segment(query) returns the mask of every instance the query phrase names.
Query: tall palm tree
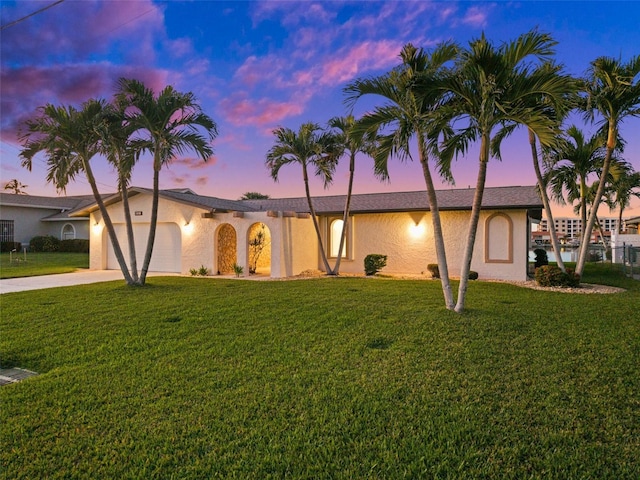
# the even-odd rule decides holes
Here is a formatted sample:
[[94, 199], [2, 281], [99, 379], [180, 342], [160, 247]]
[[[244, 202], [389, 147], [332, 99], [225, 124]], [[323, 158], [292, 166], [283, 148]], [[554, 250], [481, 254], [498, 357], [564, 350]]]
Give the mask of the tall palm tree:
[[[126, 123], [132, 127], [135, 136], [133, 145], [141, 151], [147, 151], [153, 153], [153, 194], [150, 227], [145, 256], [139, 278], [140, 283], [144, 285], [153, 251], [157, 224], [159, 195], [159, 177], [161, 169], [176, 155], [192, 149], [205, 162], [214, 153], [210, 143], [217, 135], [217, 125], [209, 116], [203, 113], [193, 94], [177, 92], [172, 86], [166, 86], [156, 97], [153, 91], [138, 80], [121, 78], [118, 83], [118, 92], [116, 96], [121, 102], [131, 105], [126, 114]], [[200, 132], [204, 129], [204, 135]]]
[[[587, 118], [593, 121], [597, 114], [602, 120], [600, 124], [602, 130], [606, 132], [606, 153], [603, 164], [601, 177], [607, 178], [613, 155], [618, 143], [620, 125], [627, 117], [640, 116], [640, 55], [631, 58], [627, 63], [608, 57], [600, 57], [593, 61], [585, 83], [586, 101], [584, 106]], [[584, 230], [583, 238], [589, 239], [597, 217], [598, 208], [604, 193], [605, 182], [601, 182], [595, 197], [595, 201]], [[581, 245], [579, 257], [576, 266], [576, 273], [582, 276], [588, 249], [588, 242], [584, 241]]]
[[[543, 105], [547, 108], [546, 114], [551, 118], [555, 118], [558, 125], [573, 106], [577, 87], [575, 79], [562, 74], [561, 67], [550, 62], [546, 62], [532, 74], [546, 77], [550, 81], [555, 79], [565, 84], [566, 91], [565, 95], [554, 98], [548, 98], [542, 95], [538, 98], [531, 96], [531, 101]], [[535, 132], [528, 127], [528, 138], [539, 194], [542, 201], [550, 232], [550, 239], [558, 267], [565, 273], [566, 268], [562, 259], [549, 197], [546, 180], [543, 175], [537, 145], [537, 138]]]
[[500, 147], [502, 140], [510, 134], [516, 124], [523, 125], [532, 130], [543, 146], [552, 144], [558, 131], [557, 122], [549, 116], [543, 104], [532, 103], [531, 98], [556, 98], [563, 95], [566, 89], [562, 82], [531, 74], [536, 67], [534, 61], [545, 62], [553, 55], [556, 42], [547, 34], [531, 31], [510, 42], [495, 48], [483, 35], [478, 39], [471, 41], [468, 48], [464, 49], [459, 58], [457, 72], [448, 79], [444, 87], [451, 94], [442, 112], [450, 119], [452, 126], [462, 125], [445, 142], [441, 157], [444, 166], [449, 165], [455, 155], [466, 152], [473, 141], [480, 141], [479, 167], [470, 220], [466, 247], [462, 263], [458, 296], [455, 311], [459, 313], [463, 311], [478, 223], [486, 179], [487, 167], [490, 157], [500, 158]]
[[[386, 103], [361, 117], [357, 131], [381, 132], [374, 157], [374, 173], [383, 180], [388, 180], [388, 161], [393, 155], [402, 160], [412, 159], [411, 146], [413, 139], [417, 140], [418, 156], [422, 169], [431, 216], [437, 260], [446, 308], [451, 309], [455, 306], [448, 271], [445, 247], [436, 193], [431, 172], [430, 159], [437, 158], [437, 141], [443, 127], [433, 120], [434, 113], [439, 104], [442, 92], [432, 87], [445, 69], [445, 65], [456, 57], [458, 49], [455, 44], [443, 43], [429, 53], [410, 44], [405, 45], [400, 54], [402, 62], [397, 68], [381, 76], [356, 80], [348, 85], [345, 89], [348, 104], [353, 106], [357, 100], [366, 95], [375, 95], [381, 97]], [[451, 180], [449, 169], [439, 170], [447, 180]]]
[[338, 276], [344, 247], [348, 231], [348, 222], [353, 186], [355, 167], [355, 159], [357, 154], [361, 153], [368, 154], [372, 154], [375, 147], [375, 139], [368, 135], [358, 134], [355, 129], [357, 122], [352, 114], [344, 117], [334, 117], [328, 121], [329, 127], [333, 129], [337, 143], [341, 145], [342, 149], [349, 154], [349, 176], [347, 193], [343, 215], [343, 220], [336, 262], [331, 273]]
[[103, 219], [113, 246], [115, 255], [126, 282], [130, 285], [135, 283], [129, 272], [110, 217], [98, 190], [95, 177], [89, 161], [100, 152], [99, 124], [103, 121], [106, 105], [105, 101], [92, 99], [84, 103], [80, 110], [70, 106], [56, 106], [48, 104], [40, 108], [41, 115], [35, 119], [27, 121], [28, 132], [21, 137], [24, 148], [20, 153], [23, 167], [31, 170], [34, 156], [41, 151], [45, 153], [48, 167], [47, 182], [53, 183], [58, 190], [64, 192], [69, 182], [74, 180], [81, 173], [85, 174]]
[[118, 189], [122, 199], [129, 253], [130, 273], [135, 283], [139, 283], [139, 278], [132, 219], [129, 204], [128, 189], [130, 182], [133, 168], [138, 157], [138, 153], [132, 144], [131, 139], [133, 127], [125, 122], [125, 114], [128, 104], [116, 98], [114, 103], [107, 106], [103, 121], [100, 125], [98, 131], [101, 141], [101, 152], [114, 167], [118, 176]]
[[604, 138], [598, 134], [586, 139], [582, 131], [573, 124], [566, 131], [561, 142], [547, 151], [547, 168], [544, 175], [545, 181], [548, 185], [555, 201], [563, 205], [567, 203], [573, 204], [577, 202], [577, 207], [581, 220], [582, 229], [581, 233], [582, 243], [585, 243], [584, 229], [587, 222], [588, 204], [588, 197], [591, 184], [589, 178], [601, 171], [605, 155]]
[[297, 132], [285, 127], [276, 128], [273, 132], [276, 138], [275, 144], [268, 151], [265, 162], [274, 181], [278, 181], [279, 171], [283, 166], [291, 164], [299, 164], [302, 169], [303, 178], [308, 205], [317, 237], [323, 264], [328, 275], [333, 272], [329, 265], [318, 222], [310, 194], [308, 170], [310, 166], [315, 168], [315, 174], [321, 178], [325, 188], [331, 184], [338, 159], [342, 152], [334, 136], [327, 132], [322, 132], [320, 126], [314, 123], [303, 123]]

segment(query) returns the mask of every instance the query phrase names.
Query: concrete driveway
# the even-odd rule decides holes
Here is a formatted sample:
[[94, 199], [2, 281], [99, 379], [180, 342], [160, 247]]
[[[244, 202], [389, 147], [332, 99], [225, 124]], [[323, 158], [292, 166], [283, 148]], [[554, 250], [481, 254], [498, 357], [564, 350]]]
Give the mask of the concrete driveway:
[[[78, 285], [118, 280], [124, 281], [121, 271], [117, 270], [80, 270], [72, 273], [48, 275], [0, 280], [0, 294], [57, 287]], [[149, 272], [147, 276], [176, 276], [180, 274], [161, 272]]]

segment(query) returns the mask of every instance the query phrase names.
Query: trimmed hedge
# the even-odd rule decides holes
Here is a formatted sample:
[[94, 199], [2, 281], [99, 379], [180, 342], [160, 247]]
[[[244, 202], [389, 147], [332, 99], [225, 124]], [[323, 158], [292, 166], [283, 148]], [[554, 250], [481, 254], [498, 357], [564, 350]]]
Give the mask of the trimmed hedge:
[[374, 275], [379, 271], [386, 266], [387, 255], [377, 254], [370, 254], [365, 257], [364, 262], [365, 275], [369, 276]]
[[579, 287], [580, 283], [580, 276], [575, 273], [574, 270], [567, 268], [564, 274], [559, 267], [552, 265], [547, 265], [539, 267], [535, 271], [535, 279], [538, 285], [548, 287]]
[[37, 236], [33, 237], [30, 241], [30, 250], [33, 252], [57, 252], [60, 247], [60, 240], [56, 237], [49, 235], [44, 236]]
[[69, 239], [60, 241], [60, 246], [58, 251], [66, 253], [89, 253], [89, 245], [90, 243], [88, 239]]
[[538, 268], [549, 264], [547, 251], [543, 249], [538, 248], [534, 250], [535, 258], [534, 268]]

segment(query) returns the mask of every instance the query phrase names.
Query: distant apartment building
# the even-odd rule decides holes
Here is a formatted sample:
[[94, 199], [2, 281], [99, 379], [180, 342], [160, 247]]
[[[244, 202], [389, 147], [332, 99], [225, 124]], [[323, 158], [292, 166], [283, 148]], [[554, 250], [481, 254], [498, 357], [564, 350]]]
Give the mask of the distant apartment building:
[[[554, 221], [556, 233], [560, 239], [576, 239], [580, 237], [582, 230], [582, 222], [580, 218], [574, 217], [556, 217]], [[618, 221], [617, 217], [600, 217], [598, 220], [604, 232], [604, 236], [610, 236], [612, 231], [617, 231]], [[548, 220], [543, 217], [534, 232], [538, 232], [540, 237], [544, 237], [544, 233], [549, 232]], [[600, 234], [594, 229], [592, 236], [592, 240], [596, 240], [596, 236]], [[626, 229], [626, 219], [622, 219], [622, 231]]]

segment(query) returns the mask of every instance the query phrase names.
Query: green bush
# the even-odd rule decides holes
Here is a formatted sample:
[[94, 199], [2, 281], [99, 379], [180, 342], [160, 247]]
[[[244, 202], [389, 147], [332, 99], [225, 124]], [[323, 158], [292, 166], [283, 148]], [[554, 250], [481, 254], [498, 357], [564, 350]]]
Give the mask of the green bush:
[[538, 285], [549, 287], [578, 287], [580, 283], [580, 276], [575, 273], [572, 269], [566, 269], [566, 273], [563, 273], [559, 267], [551, 265], [544, 265], [535, 270], [535, 279]]
[[88, 239], [67, 239], [60, 241], [59, 252], [70, 253], [89, 253], [89, 247], [90, 243]]
[[479, 276], [477, 272], [475, 271], [470, 271], [468, 275], [469, 280], [477, 280]]
[[543, 249], [538, 248], [534, 250], [535, 258], [534, 268], [538, 268], [542, 266], [548, 265], [548, 256], [547, 251]]
[[33, 237], [30, 241], [30, 250], [34, 252], [55, 252], [59, 251], [60, 245], [60, 240], [55, 237], [50, 235], [44, 236], [37, 236]]
[[386, 266], [387, 259], [387, 255], [377, 254], [370, 254], [365, 257], [364, 261], [364, 265], [365, 273], [368, 276], [376, 274], [379, 271]]
[[437, 264], [428, 264], [427, 266], [427, 270], [431, 273], [431, 277], [435, 279], [440, 278], [439, 269]]
[[2, 241], [4, 242], [0, 242], [0, 252], [4, 253], [13, 251], [14, 249], [18, 252], [20, 252], [22, 247], [20, 242], [16, 242]]

